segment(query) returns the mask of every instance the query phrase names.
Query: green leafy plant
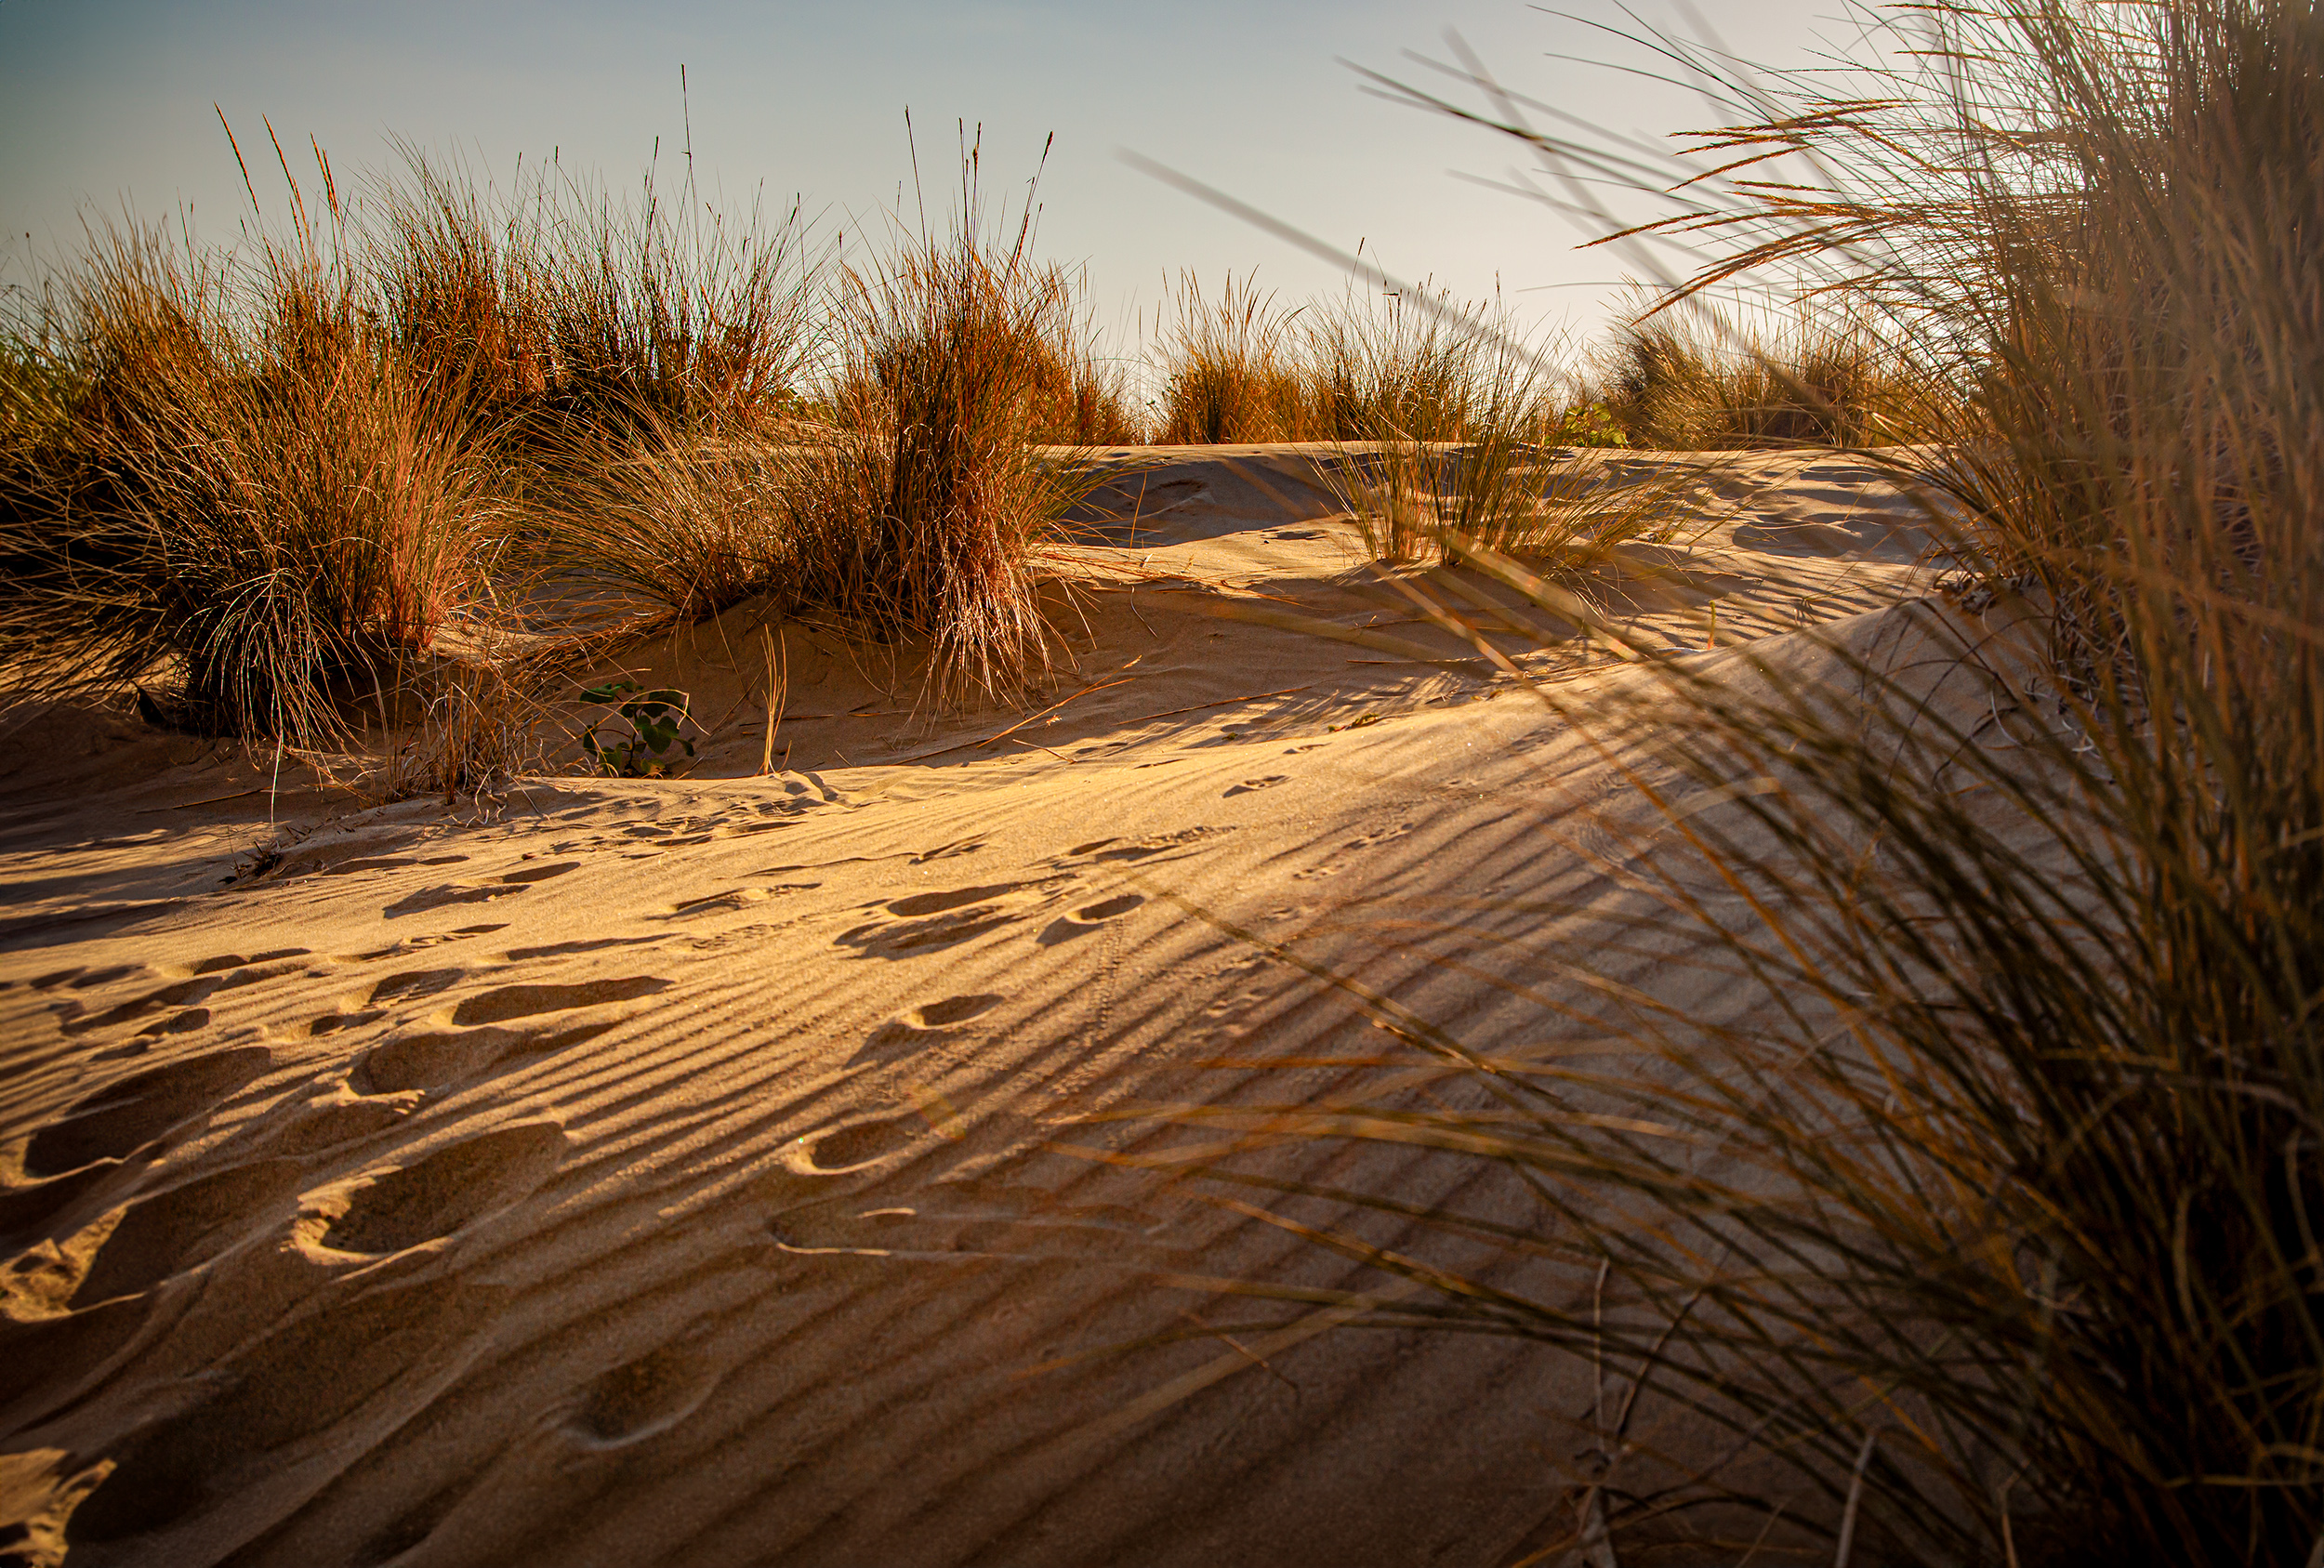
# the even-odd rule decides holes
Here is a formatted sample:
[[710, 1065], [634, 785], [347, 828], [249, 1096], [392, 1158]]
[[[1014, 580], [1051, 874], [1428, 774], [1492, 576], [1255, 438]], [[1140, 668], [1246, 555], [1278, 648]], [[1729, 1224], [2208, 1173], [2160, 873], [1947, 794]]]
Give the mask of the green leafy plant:
[[1592, 402], [1565, 410], [1544, 434], [1547, 444], [1590, 448], [1617, 448], [1629, 446], [1629, 440], [1617, 417], [1603, 402]]
[[[588, 726], [579, 743], [604, 775], [627, 778], [667, 778], [679, 759], [670, 754], [675, 746], [688, 758], [695, 757], [694, 742], [681, 731], [691, 722], [689, 693], [673, 689], [642, 690], [635, 681], [616, 680], [583, 690], [579, 700], [610, 705], [615, 710]], [[601, 740], [599, 729], [616, 718], [628, 728], [627, 739]]]

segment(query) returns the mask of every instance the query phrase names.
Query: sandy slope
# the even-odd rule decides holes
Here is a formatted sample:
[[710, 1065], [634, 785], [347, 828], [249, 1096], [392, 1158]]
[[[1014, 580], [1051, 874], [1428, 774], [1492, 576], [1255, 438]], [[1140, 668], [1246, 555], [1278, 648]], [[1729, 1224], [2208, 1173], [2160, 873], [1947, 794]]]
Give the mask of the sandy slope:
[[[1594, 940], [1544, 901], [1614, 902], [1557, 829], [1609, 797], [1612, 777], [1509, 679], [1368, 576], [1295, 453], [1256, 449], [1117, 455], [1139, 522], [1085, 548], [1052, 713], [917, 714], [910, 679], [812, 626], [764, 627], [746, 610], [623, 661], [643, 681], [685, 686], [711, 728], [698, 771], [674, 784], [545, 777], [489, 814], [425, 798], [379, 807], [205, 744], [99, 718], [48, 715], [37, 755], [20, 729], [0, 822], [0, 1230], [9, 1261], [0, 1279], [0, 1509], [24, 1561], [77, 1563], [1495, 1562], [1569, 1526], [1585, 1374], [1522, 1346], [1330, 1328], [1330, 1314], [1155, 1284], [1157, 1272], [1361, 1285], [1377, 1278], [1156, 1181], [1055, 1147], [1152, 1151], [1186, 1135], [1081, 1117], [1127, 1105], [1325, 1095], [1352, 1070], [1295, 1062], [1391, 1047], [1357, 991], [1368, 987], [1482, 1045], [1540, 1033], [1542, 1009], [1512, 994], [1546, 942]], [[1868, 611], [1912, 586], [1913, 531], [1855, 464], [1756, 459], [1671, 586], [1610, 579], [1604, 592], [1683, 650], [1703, 636], [1690, 605], [1718, 595], [1723, 639]], [[1274, 1168], [1358, 1179], [1421, 1204], [1503, 1202], [1477, 1174], [1419, 1158], [1286, 1149]], [[1254, 606], [1400, 639], [1437, 664], [1249, 619]], [[1495, 644], [1544, 679], [1604, 679], [1607, 668], [1502, 634]], [[1662, 985], [1695, 983], [1662, 953], [1610, 960]], [[1547, 617], [1472, 577], [1500, 615], [1553, 633]], [[788, 681], [767, 777], [769, 657]]]

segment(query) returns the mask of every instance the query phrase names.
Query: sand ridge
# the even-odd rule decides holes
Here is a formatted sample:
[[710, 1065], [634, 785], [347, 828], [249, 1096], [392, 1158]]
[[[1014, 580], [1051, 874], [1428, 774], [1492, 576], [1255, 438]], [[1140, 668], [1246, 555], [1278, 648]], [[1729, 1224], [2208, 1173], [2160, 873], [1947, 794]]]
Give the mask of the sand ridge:
[[[944, 715], [825, 630], [738, 612], [617, 661], [636, 679], [683, 686], [713, 721], [696, 771], [675, 782], [543, 777], [489, 814], [428, 798], [373, 805], [204, 743], [96, 722], [79, 752], [17, 773], [0, 817], [0, 1230], [6, 1231], [0, 1494], [33, 1560], [107, 1564], [1499, 1561], [1571, 1521], [1574, 1368], [1507, 1342], [1348, 1332], [1235, 1300], [1154, 1284], [1165, 1272], [1355, 1285], [1364, 1272], [1154, 1180], [1061, 1148], [1152, 1150], [1180, 1135], [1086, 1117], [1127, 1105], [1330, 1093], [1345, 1071], [1316, 1062], [1384, 1039], [1343, 974], [1479, 1044], [1538, 1033], [1539, 1010], [1471, 977], [1586, 921], [1543, 910], [1615, 906], [1619, 890], [1545, 827], [1618, 792], [1608, 770], [1471, 647], [1413, 614], [1358, 561], [1353, 534], [1280, 449], [1125, 454], [1113, 487], [1137, 493], [1137, 537], [1085, 541], [1058, 686], [1029, 709]], [[1909, 510], [1857, 463], [1752, 457], [1675, 570], [1606, 588], [1684, 657], [1708, 596], [1734, 640], [1852, 614], [1868, 626], [1924, 582]], [[1372, 1151], [1362, 1175], [1422, 1203], [1500, 1202], [1475, 1172]], [[1272, 607], [1419, 644], [1424, 663], [1216, 610]], [[1510, 635], [1495, 645], [1543, 679], [1621, 679]], [[789, 669], [774, 774], [761, 777], [769, 651]], [[1538, 630], [1544, 614], [1481, 578], [1463, 586]], [[1344, 1153], [1289, 1151], [1289, 1167], [1322, 1172]]]

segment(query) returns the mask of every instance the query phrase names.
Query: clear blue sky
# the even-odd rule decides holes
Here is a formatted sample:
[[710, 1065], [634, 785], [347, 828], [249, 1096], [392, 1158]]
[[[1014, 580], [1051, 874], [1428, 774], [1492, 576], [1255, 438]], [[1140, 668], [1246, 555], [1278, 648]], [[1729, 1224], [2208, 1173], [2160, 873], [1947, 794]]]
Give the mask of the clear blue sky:
[[[1456, 27], [1508, 84], [1612, 128], [1657, 136], [1706, 123], [1700, 99], [1639, 77], [1549, 58], [1562, 53], [1643, 62], [1615, 40], [1513, 0], [1450, 0], [1433, 6], [1370, 0], [1185, 0], [1173, 4], [1040, 0], [702, 0], [655, 5], [485, 0], [0, 0], [0, 231], [10, 237], [8, 277], [76, 241], [84, 211], [169, 218], [190, 207], [197, 233], [230, 239], [248, 205], [211, 103], [233, 121], [265, 200], [276, 199], [261, 115], [296, 154], [314, 136], [341, 174], [390, 165], [395, 136], [498, 178], [551, 152], [623, 188], [643, 172], [658, 135], [665, 179], [672, 178], [682, 128], [678, 68], [687, 70], [698, 182], [732, 203], [799, 197], [829, 230], [891, 208], [909, 173], [903, 112], [911, 109], [932, 206], [948, 178], [957, 120], [983, 125], [988, 179], [1029, 175], [1050, 131], [1058, 137], [1042, 189], [1044, 254], [1088, 266], [1093, 301], [1110, 321], [1155, 301], [1165, 272], [1248, 270], [1291, 296], [1337, 285], [1327, 265], [1123, 165], [1119, 148], [1169, 164], [1323, 238], [1474, 296], [1499, 283], [1529, 315], [1591, 319], [1604, 291], [1585, 285], [1617, 270], [1604, 253], [1575, 254], [1573, 231], [1536, 207], [1453, 177], [1504, 175], [1519, 149], [1483, 132], [1372, 99], [1338, 58], [1419, 80], [1404, 49], [1445, 57], [1444, 31]], [[1736, 51], [1776, 66], [1802, 62], [1837, 0], [1718, 0], [1707, 17]], [[1612, 20], [1606, 0], [1572, 0], [1561, 8]], [[1682, 27], [1666, 0], [1651, 0], [1643, 14]]]

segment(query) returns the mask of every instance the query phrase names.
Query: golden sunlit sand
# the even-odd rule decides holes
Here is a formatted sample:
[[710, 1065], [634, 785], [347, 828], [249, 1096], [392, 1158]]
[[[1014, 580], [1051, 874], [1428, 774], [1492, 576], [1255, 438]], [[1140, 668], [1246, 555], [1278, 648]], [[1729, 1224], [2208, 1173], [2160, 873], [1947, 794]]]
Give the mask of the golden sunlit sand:
[[[1112, 517], [1046, 589], [1071, 650], [1050, 692], [1020, 707], [946, 712], [923, 702], [911, 660], [744, 605], [589, 673], [686, 691], [708, 732], [683, 778], [627, 782], [571, 771], [522, 780], [497, 801], [373, 800], [271, 754], [59, 709], [17, 727], [2, 806], [0, 1220], [8, 1234], [0, 1509], [29, 1522], [29, 1561], [104, 1563], [1335, 1562], [1510, 1560], [1571, 1528], [1589, 1369], [1503, 1338], [1334, 1329], [1345, 1311], [1224, 1296], [1202, 1278], [1371, 1288], [1381, 1276], [1092, 1153], [1146, 1154], [1187, 1137], [1094, 1113], [1329, 1091], [1384, 1040], [1361, 995], [1386, 994], [1481, 1048], [1517, 1048], [1542, 1031], [1539, 1010], [1474, 978], [1541, 947], [1544, 898], [1614, 911], [1629, 894], [1574, 846], [1618, 776], [1510, 673], [1415, 613], [1386, 579], [1412, 573], [1472, 614], [1516, 670], [1575, 696], [1627, 668], [1480, 572], [1373, 568], [1302, 448], [1116, 450], [1090, 508]], [[1929, 579], [1914, 510], [1858, 459], [1772, 453], [1706, 469], [1667, 537], [1603, 570], [1592, 591], [1627, 627], [1690, 660], [1747, 640], [1778, 659], [1809, 623], [1873, 655]], [[1476, 1170], [1414, 1153], [1305, 1144], [1265, 1156], [1275, 1175], [1356, 1181], [1419, 1206], [1507, 1202]], [[1681, 1004], [1717, 1004], [1703, 969], [1636, 960], [1623, 972]], [[1641, 1450], [1699, 1451], [1681, 1413], [1647, 1407], [1633, 1417]], [[1614, 453], [1575, 458], [1629, 482], [1693, 460]]]

